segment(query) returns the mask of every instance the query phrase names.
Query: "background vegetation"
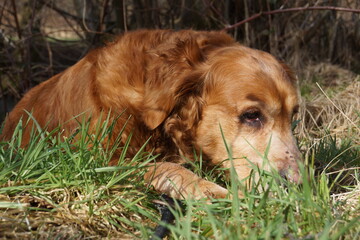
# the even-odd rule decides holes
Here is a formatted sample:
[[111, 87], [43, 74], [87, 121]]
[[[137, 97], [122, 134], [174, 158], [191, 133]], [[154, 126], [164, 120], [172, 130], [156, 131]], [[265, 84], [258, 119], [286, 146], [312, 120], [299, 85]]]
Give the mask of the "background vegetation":
[[[263, 177], [258, 184], [262, 187], [249, 193], [247, 199], [215, 201], [212, 205], [189, 201], [185, 212], [178, 211], [176, 225], [171, 228], [173, 239], [203, 239], [211, 237], [217, 239], [354, 239], [360, 237], [359, 212], [360, 182], [359, 178], [360, 156], [360, 13], [360, 2], [356, 0], [302, 1], [282, 0], [178, 0], [67, 0], [63, 1], [47, 0], [2, 0], [0, 4], [0, 121], [28, 89], [75, 63], [91, 49], [112, 40], [117, 34], [141, 28], [159, 28], [220, 30], [225, 29], [243, 44], [269, 52], [290, 65], [298, 75], [303, 99], [299, 121], [295, 130], [305, 160], [304, 185], [299, 188], [281, 180], [269, 173], [262, 173]], [[118, 167], [109, 168], [106, 164], [113, 150], [100, 145], [91, 149], [87, 148], [90, 140], [95, 147], [111, 130], [111, 123], [105, 122], [95, 136], [87, 136], [84, 131], [77, 134], [83, 134], [78, 143], [68, 139], [61, 139], [55, 134], [42, 132], [35, 134], [33, 144], [27, 149], [20, 149], [21, 128], [16, 132], [12, 141], [0, 143], [0, 238], [34, 239], [55, 238], [147, 238], [158, 221], [159, 214], [152, 200], [159, 197], [139, 178], [143, 173], [143, 162], [149, 161], [154, 157], [141, 151], [132, 161], [123, 159]], [[263, 15], [234, 28], [228, 28], [233, 24], [260, 13], [291, 8], [309, 7], [331, 6], [349, 8], [352, 12], [328, 10], [306, 10]], [[195, 171], [207, 178], [221, 183], [236, 192], [238, 181], [226, 181], [220, 177], [221, 169], [215, 170], [208, 175], [195, 165]]]

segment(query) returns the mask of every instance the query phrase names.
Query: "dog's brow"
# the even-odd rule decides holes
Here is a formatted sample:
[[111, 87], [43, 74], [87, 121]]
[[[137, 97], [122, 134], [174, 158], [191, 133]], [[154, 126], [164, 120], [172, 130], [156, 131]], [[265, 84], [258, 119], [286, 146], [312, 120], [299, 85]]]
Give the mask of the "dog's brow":
[[248, 94], [246, 97], [246, 99], [253, 101], [255, 101], [262, 102], [262, 100], [255, 95], [253, 94]]
[[271, 102], [271, 104], [265, 99], [258, 95], [256, 95], [252, 93], [253, 94], [250, 94], [246, 95], [246, 99], [253, 103], [251, 104], [255, 104], [259, 107], [262, 108], [266, 108], [270, 112], [273, 114], [275, 114], [279, 112], [281, 108], [281, 104], [280, 106], [279, 103], [275, 101]]
[[245, 105], [250, 105], [255, 107], [256, 106], [261, 108], [265, 107], [266, 104], [265, 103], [264, 99], [260, 98], [262, 97], [257, 96], [254, 94], [250, 94], [246, 95], [245, 99], [250, 101], [247, 101], [247, 104], [245, 104], [243, 101], [243, 106]]
[[259, 98], [253, 94], [249, 94], [245, 97], [248, 99], [252, 101], [261, 101], [260, 98]]

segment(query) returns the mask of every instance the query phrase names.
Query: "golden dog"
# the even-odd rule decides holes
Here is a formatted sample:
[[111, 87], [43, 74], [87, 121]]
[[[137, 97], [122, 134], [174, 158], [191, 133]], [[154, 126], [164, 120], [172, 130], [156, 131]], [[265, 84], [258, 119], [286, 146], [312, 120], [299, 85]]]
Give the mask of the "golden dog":
[[[10, 139], [20, 118], [25, 122], [29, 117], [24, 110], [30, 112], [40, 125], [50, 130], [60, 126], [64, 135], [72, 133], [78, 126], [76, 119], [81, 113], [91, 117], [91, 123], [94, 127], [104, 112], [110, 114], [114, 119], [121, 114], [114, 128], [113, 137], [106, 140], [112, 145], [125, 123], [130, 118], [121, 136], [124, 143], [132, 131], [131, 148], [127, 154], [131, 156], [151, 137], [146, 149], [160, 155], [156, 164], [150, 167], [144, 178], [158, 191], [176, 198], [189, 197], [197, 198], [206, 197], [222, 198], [229, 194], [225, 188], [201, 178], [181, 165], [187, 159], [194, 161], [194, 151], [202, 153], [204, 161], [207, 165], [220, 165], [228, 169], [233, 164], [239, 178], [244, 179], [250, 174], [252, 164], [262, 167], [264, 160], [263, 155], [270, 144], [267, 157], [270, 167], [274, 168], [294, 182], [300, 182], [298, 162], [300, 154], [291, 131], [292, 116], [298, 109], [298, 96], [295, 78], [289, 68], [267, 53], [242, 46], [228, 35], [222, 32], [153, 30], [141, 30], [125, 34], [107, 46], [92, 51], [72, 67], [31, 89], [16, 106], [12, 112], [7, 116], [1, 138], [5, 140]], [[23, 147], [29, 142], [30, 132], [33, 124], [31, 119], [23, 132]], [[227, 160], [228, 154], [223, 139], [232, 153], [233, 161]], [[115, 157], [110, 164], [118, 164]]]

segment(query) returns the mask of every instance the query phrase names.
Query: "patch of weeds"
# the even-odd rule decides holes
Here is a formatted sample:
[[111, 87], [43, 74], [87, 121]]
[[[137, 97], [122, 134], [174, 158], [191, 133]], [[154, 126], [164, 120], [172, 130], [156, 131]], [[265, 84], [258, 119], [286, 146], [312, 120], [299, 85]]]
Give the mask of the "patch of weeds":
[[[127, 159], [124, 154], [129, 146], [130, 136], [124, 145], [120, 144], [120, 133], [115, 145], [108, 146], [104, 140], [111, 136], [114, 124], [108, 116], [97, 126], [93, 134], [89, 135], [89, 121], [79, 122], [79, 131], [64, 139], [56, 130], [48, 132], [39, 128], [34, 130], [27, 148], [21, 148], [22, 124], [18, 124], [11, 142], [1, 142], [0, 155], [0, 191], [1, 225], [6, 225], [11, 227], [0, 231], [0, 236], [6, 236], [11, 233], [22, 235], [17, 230], [25, 228], [28, 235], [34, 237], [45, 229], [56, 232], [63, 228], [76, 229], [76, 235], [105, 237], [109, 235], [128, 235], [134, 237], [141, 235], [149, 235], [150, 229], [145, 227], [142, 222], [147, 221], [154, 222], [157, 216], [155, 210], [148, 204], [143, 204], [147, 191], [146, 186], [142, 179], [146, 165], [155, 157], [144, 151], [145, 144], [133, 158]], [[117, 148], [122, 148], [124, 153], [119, 158], [118, 166], [107, 166]], [[40, 236], [47, 236], [44, 232]], [[31, 232], [36, 232], [34, 236]]]
[[311, 157], [311, 161], [318, 174], [318, 175], [325, 174], [328, 176], [332, 189], [331, 188], [332, 193], [337, 193], [345, 191], [357, 184], [357, 182], [354, 177], [354, 174], [359, 171], [360, 161], [360, 146], [356, 144], [350, 139], [340, 140], [336, 138], [336, 136], [327, 135], [322, 138], [315, 144], [311, 144], [312, 147], [309, 146], [309, 148], [312, 152]]

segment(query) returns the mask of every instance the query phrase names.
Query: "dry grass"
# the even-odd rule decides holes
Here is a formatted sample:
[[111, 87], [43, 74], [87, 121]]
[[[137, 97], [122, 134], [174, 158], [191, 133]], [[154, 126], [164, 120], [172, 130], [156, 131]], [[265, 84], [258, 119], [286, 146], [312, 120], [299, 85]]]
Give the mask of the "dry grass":
[[303, 79], [300, 84], [301, 88], [305, 90], [300, 116], [301, 116], [301, 122], [299, 132], [299, 138], [310, 140], [323, 137], [325, 128], [330, 135], [336, 135], [339, 139], [352, 138], [356, 144], [360, 144], [360, 80], [360, 75], [356, 75], [352, 72], [333, 65], [323, 63], [314, 66], [312, 65], [305, 69], [303, 75]]
[[[0, 194], [0, 202], [10, 204], [8, 208], [1, 207], [0, 216], [0, 239], [98, 239], [108, 236], [115, 239], [133, 239], [142, 235], [140, 231], [129, 224], [129, 222], [141, 222], [148, 227], [155, 227], [155, 222], [149, 220], [149, 216], [144, 217], [143, 215], [137, 213], [140, 209], [154, 215], [154, 209], [143, 205], [139, 199], [144, 199], [144, 194], [134, 191], [129, 190], [129, 186], [121, 186], [117, 185], [105, 195], [109, 197], [90, 201], [88, 200], [94, 198], [82, 193], [80, 187], [71, 189], [65, 188], [56, 188], [45, 191], [35, 193], [29, 193], [19, 194], [12, 196]], [[120, 197], [130, 204], [137, 206], [134, 208], [130, 208], [124, 205], [123, 201], [118, 201]], [[95, 190], [94, 195], [100, 194], [99, 190]]]

